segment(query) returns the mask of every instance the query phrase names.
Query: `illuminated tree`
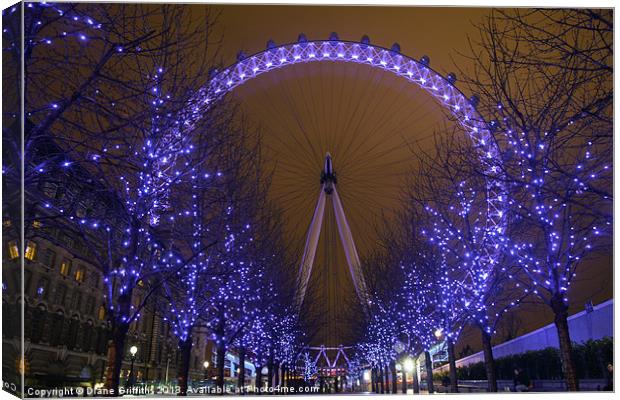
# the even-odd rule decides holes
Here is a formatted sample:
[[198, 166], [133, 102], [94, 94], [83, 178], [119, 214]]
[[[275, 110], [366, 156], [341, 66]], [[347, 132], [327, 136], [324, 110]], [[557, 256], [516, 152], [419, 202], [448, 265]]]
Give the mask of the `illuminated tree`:
[[[277, 291], [273, 282], [269, 279], [270, 273], [264, 273], [265, 270], [270, 271], [273, 265], [279, 265], [277, 261], [273, 259], [267, 258], [265, 264], [269, 267], [264, 269], [262, 274], [261, 279], [256, 279], [257, 290], [261, 294], [253, 306], [255, 312], [252, 319], [245, 327], [233, 344], [240, 352], [244, 351], [250, 361], [254, 364], [256, 371], [256, 379], [255, 384], [257, 391], [263, 387], [263, 373], [262, 369], [270, 363], [270, 356], [272, 353], [273, 343], [275, 335], [273, 329], [276, 323], [276, 318], [278, 306], [277, 299]], [[268, 262], [273, 261], [272, 265]]]
[[[194, 156], [213, 143], [203, 139], [211, 124], [219, 118], [217, 110], [198, 122], [194, 115], [196, 104], [194, 90], [204, 84], [210, 63], [207, 57], [207, 23], [178, 25], [179, 20], [193, 21], [182, 7], [138, 5], [88, 5], [25, 3], [25, 34], [26, 126], [24, 141], [26, 166], [24, 183], [30, 196], [27, 200], [26, 225], [33, 226], [32, 219], [40, 220], [41, 231], [26, 234], [46, 236], [52, 226], [63, 227], [87, 249], [76, 257], [85, 257], [100, 269], [107, 287], [105, 299], [106, 316], [112, 328], [105, 385], [117, 394], [122, 359], [125, 355], [125, 338], [130, 325], [139, 319], [143, 308], [157, 289], [178, 271], [163, 258], [165, 233], [174, 220], [186, 219], [190, 225], [191, 209], [174, 208], [175, 189], [183, 183], [198, 179], [209, 179], [200, 168], [202, 161]], [[7, 51], [19, 58], [19, 26], [7, 25], [3, 35], [13, 37], [13, 43]], [[19, 134], [4, 135], [7, 148], [19, 149]], [[19, 170], [7, 168], [4, 176], [9, 180], [19, 179]]]
[[245, 251], [247, 246], [251, 246], [252, 234], [252, 226], [246, 220], [242, 220], [243, 214], [242, 203], [226, 202], [223, 208], [223, 219], [216, 231], [222, 236], [222, 240], [215, 250], [210, 255], [210, 262], [212, 270], [212, 294], [209, 307], [212, 311], [208, 318], [207, 326], [211, 327], [212, 337], [217, 347], [217, 354], [218, 388], [224, 390], [224, 369], [225, 353], [234, 342], [241, 339], [245, 330], [251, 323], [255, 317], [256, 309], [247, 307], [252, 303], [260, 301], [260, 294], [252, 290], [250, 285], [254, 263]]
[[[428, 200], [434, 198], [421, 183], [421, 178], [430, 177], [426, 171], [420, 173], [407, 195], [407, 207], [397, 218], [398, 223], [389, 225], [399, 227], [385, 230], [382, 241], [387, 250], [383, 257], [385, 265], [383, 274], [389, 269], [389, 276], [394, 277], [386, 293], [393, 304], [392, 317], [396, 322], [394, 339], [405, 345], [403, 351], [414, 354], [425, 353], [428, 386], [430, 393], [434, 390], [432, 382], [432, 366], [429, 350], [437, 344], [438, 339], [446, 341], [450, 363], [455, 364], [454, 345], [468, 320], [465, 307], [462, 275], [458, 265], [448, 263], [434, 235], [434, 215], [429, 211]], [[452, 392], [457, 390], [456, 370], [452, 364], [451, 373]]]
[[317, 368], [315, 362], [311, 358], [309, 353], [305, 352], [302, 357], [303, 372], [302, 373], [304, 381], [309, 385], [312, 384], [312, 380], [314, 376], [315, 376], [317, 372]]
[[262, 370], [268, 361], [267, 353], [265, 350], [268, 346], [269, 338], [268, 338], [265, 326], [266, 321], [262, 317], [261, 315], [253, 321], [252, 325], [243, 338], [243, 345], [247, 351], [249, 360], [254, 364], [256, 372], [255, 385], [255, 390], [260, 391], [263, 386], [263, 374]]
[[407, 283], [420, 291], [416, 294], [410, 293], [407, 299], [411, 312], [406, 326], [409, 330], [408, 337], [419, 334], [420, 346], [424, 350], [427, 362], [427, 379], [432, 380], [432, 368], [428, 368], [430, 357], [428, 350], [434, 345], [436, 340], [446, 340], [450, 369], [451, 392], [458, 392], [454, 347], [467, 320], [462, 300], [463, 294], [459, 287], [459, 281], [453, 278], [453, 269], [440, 258], [437, 263], [429, 270], [421, 263], [407, 265], [409, 270]]
[[[252, 239], [245, 249], [253, 264], [246, 281], [243, 283], [254, 296], [247, 296], [238, 303], [243, 305], [244, 311], [239, 314], [242, 318], [242, 323], [235, 325], [239, 328], [230, 339], [228, 346], [236, 348], [240, 356], [247, 357], [254, 363], [257, 371], [256, 386], [260, 389], [263, 380], [262, 367], [267, 366], [270, 372], [268, 382], [272, 385], [275, 362], [281, 362], [290, 368], [300, 349], [299, 340], [302, 335], [299, 326], [298, 317], [291, 307], [294, 287], [290, 284], [289, 275], [284, 272], [291, 269], [285, 249], [282, 245], [282, 223], [279, 212], [266, 201], [259, 200], [265, 193], [264, 188], [247, 197], [252, 200], [251, 204], [244, 204], [241, 208], [246, 212], [253, 208], [253, 234]], [[239, 385], [246, 377], [239, 375]]]
[[424, 352], [426, 364], [427, 382], [427, 388], [430, 394], [434, 392], [432, 373], [432, 364], [429, 350], [438, 342], [435, 333], [442, 322], [436, 318], [435, 309], [439, 296], [438, 288], [434, 283], [434, 267], [439, 264], [440, 258], [437, 251], [431, 247], [427, 241], [420, 240], [416, 242], [408, 241], [408, 248], [416, 250], [403, 254], [403, 259], [399, 264], [403, 274], [402, 285], [397, 295], [399, 299], [399, 317], [403, 325], [403, 331], [406, 335], [406, 351], [414, 355]]
[[[261, 175], [258, 138], [242, 125], [235, 123], [236, 114], [230, 112], [217, 124], [209, 126], [209, 140], [212, 146], [200, 146], [202, 153], [195, 156], [202, 161], [200, 171], [191, 179], [179, 185], [179, 197], [174, 199], [175, 207], [183, 210], [186, 217], [176, 216], [167, 225], [170, 250], [166, 250], [166, 270], [176, 270], [175, 276], [161, 284], [160, 297], [156, 301], [159, 311], [166, 317], [178, 339], [181, 356], [179, 382], [182, 396], [186, 394], [193, 330], [197, 328], [206, 328], [218, 345], [218, 373], [223, 374], [223, 359], [227, 350], [232, 346], [238, 350], [241, 365], [245, 364], [246, 350], [263, 333], [253, 331], [261, 328], [261, 321], [257, 321], [263, 299], [270, 298], [273, 288], [266, 281], [265, 271], [277, 252], [275, 236], [265, 218], [272, 213], [260, 199], [265, 193], [264, 181], [269, 178]], [[245, 379], [245, 369], [240, 369], [240, 387]]]
[[[434, 256], [436, 264], [447, 268], [445, 280], [453, 282], [442, 291], [457, 291], [459, 306], [465, 317], [464, 321], [476, 327], [481, 334], [489, 391], [497, 391], [497, 385], [491, 339], [503, 314], [510, 308], [518, 305], [527, 294], [520, 290], [521, 283], [515, 282], [517, 270], [509, 264], [502, 251], [508, 240], [507, 233], [515, 233], [514, 227], [509, 227], [506, 218], [497, 223], [497, 214], [506, 215], [492, 206], [493, 199], [488, 194], [491, 188], [497, 192], [501, 187], [478, 173], [485, 159], [470, 142], [454, 131], [436, 138], [434, 151], [419, 157], [419, 172], [410, 191], [410, 199], [423, 209], [424, 217], [419, 215], [411, 219], [412, 223], [422, 227], [422, 235], [428, 242], [426, 246], [415, 246], [418, 256], [414, 258], [414, 266], [416, 261], [428, 265], [423, 259]], [[428, 249], [428, 245], [436, 247], [435, 252], [420, 253], [420, 249]]]
[[[220, 188], [219, 195], [211, 203], [211, 212], [215, 217], [208, 228], [214, 237], [219, 237], [217, 245], [209, 249], [204, 255], [205, 264], [209, 275], [209, 290], [201, 295], [206, 297], [203, 319], [217, 347], [217, 360], [218, 386], [223, 391], [225, 353], [233, 347], [238, 351], [242, 366], [247, 354], [261, 365], [275, 356], [282, 360], [291, 360], [291, 351], [287, 346], [295, 346], [294, 333], [288, 330], [291, 317], [285, 295], [291, 291], [283, 284], [283, 264], [284, 260], [281, 233], [281, 224], [277, 211], [270, 206], [266, 196], [269, 180], [262, 168], [258, 138], [252, 137], [241, 141], [236, 145], [228, 144], [217, 153], [218, 165], [226, 170], [222, 178], [227, 182]], [[241, 369], [238, 384], [242, 386], [245, 379], [245, 371]]]
[[217, 244], [218, 238], [209, 233], [209, 226], [214, 223], [214, 214], [209, 205], [220, 190], [223, 182], [207, 182], [194, 180], [186, 185], [187, 190], [186, 195], [174, 202], [178, 206], [183, 205], [184, 210], [190, 210], [191, 218], [180, 218], [178, 223], [169, 224], [169, 240], [162, 246], [161, 269], [176, 272], [161, 282], [152, 303], [157, 311], [171, 327], [171, 331], [178, 341], [181, 356], [178, 371], [178, 378], [181, 396], [187, 394], [194, 329], [201, 327], [210, 307], [212, 284], [211, 280], [212, 276], [208, 256], [209, 249]]
[[534, 294], [553, 311], [565, 379], [570, 390], [578, 390], [578, 381], [572, 356], [570, 334], [567, 323], [570, 285], [584, 259], [599, 248], [609, 246], [612, 206], [611, 180], [613, 104], [613, 30], [611, 10], [557, 10], [516, 10], [496, 11], [479, 27], [480, 39], [470, 47], [475, 70], [462, 72], [472, 92], [480, 94], [481, 102], [478, 108], [489, 123], [499, 152], [499, 163], [491, 178], [501, 181], [507, 192], [507, 210], [512, 224], [519, 225], [521, 234], [511, 234], [503, 249], [521, 269], [515, 279], [527, 293]]
[[[369, 313], [367, 326], [365, 332], [364, 338], [358, 345], [359, 352], [363, 354], [364, 358], [379, 374], [381, 382], [381, 392], [389, 392], [389, 387], [387, 387], [389, 366], [394, 363], [397, 355], [395, 348], [401, 330], [399, 325], [399, 321], [395, 318], [397, 313], [396, 304], [392, 299], [382, 300], [376, 294], [373, 296], [371, 313]], [[385, 378], [385, 385], [383, 381]]]
[[[247, 310], [251, 309], [251, 319], [248, 319], [242, 330], [233, 343], [240, 355], [240, 364], [242, 355], [250, 354], [257, 368], [261, 368], [268, 363], [271, 350], [284, 365], [290, 366], [296, 354], [298, 341], [297, 318], [294, 312], [282, 303], [283, 295], [287, 290], [277, 278], [278, 272], [283, 266], [282, 260], [283, 250], [280, 245], [283, 240], [279, 237], [280, 231], [279, 221], [274, 224], [273, 210], [264, 210], [267, 214], [260, 218], [256, 225], [261, 227], [253, 242], [254, 246], [255, 266], [249, 283], [250, 289], [257, 296], [246, 304]], [[240, 374], [239, 383], [243, 382], [245, 378], [244, 374]]]

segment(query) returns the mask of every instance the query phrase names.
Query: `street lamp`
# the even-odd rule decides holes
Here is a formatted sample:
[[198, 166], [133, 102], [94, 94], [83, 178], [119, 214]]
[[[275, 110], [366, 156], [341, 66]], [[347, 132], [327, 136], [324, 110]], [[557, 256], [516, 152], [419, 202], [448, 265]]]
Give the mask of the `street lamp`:
[[411, 358], [407, 358], [403, 363], [405, 371], [409, 372], [409, 373], [413, 372], [414, 368], [414, 362]]
[[134, 375], [134, 365], [135, 357], [138, 351], [138, 347], [134, 345], [130, 347], [131, 361], [130, 371], [129, 378], [129, 384], [132, 388], [133, 387]]
[[367, 382], [371, 381], [371, 372], [369, 370], [365, 370], [363, 374], [363, 379], [366, 383]]
[[435, 337], [438, 339], [440, 339], [442, 337], [443, 333], [442, 329], [440, 328], [438, 328], [434, 333]]
[[208, 378], [208, 370], [210, 363], [209, 365], [209, 361], [204, 361], [203, 366], [205, 370], [205, 380], [209, 379]]

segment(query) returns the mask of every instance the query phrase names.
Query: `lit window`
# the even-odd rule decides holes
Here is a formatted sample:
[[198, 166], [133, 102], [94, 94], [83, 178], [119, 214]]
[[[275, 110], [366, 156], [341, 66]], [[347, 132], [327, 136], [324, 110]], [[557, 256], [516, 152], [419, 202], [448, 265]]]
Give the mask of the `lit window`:
[[104, 320], [105, 318], [105, 308], [102, 304], [99, 308], [98, 315], [98, 319], [100, 320]]
[[33, 227], [37, 229], [40, 228], [41, 228], [42, 225], [40, 221], [36, 220], [34, 220], [32, 224]]
[[31, 261], [33, 261], [36, 255], [36, 250], [37, 246], [35, 242], [31, 241], [28, 241], [27, 244], [25, 254], [25, 258]]
[[3, 227], [7, 228], [11, 226], [12, 224], [11, 220], [9, 219], [5, 219], [3, 222]]
[[83, 282], [84, 281], [85, 273], [84, 267], [80, 267], [76, 270], [75, 275], [75, 280], [79, 282]]
[[8, 243], [8, 247], [9, 255], [10, 259], [14, 259], [19, 257], [19, 251], [17, 243], [17, 241], [13, 240], [15, 241], [11, 241]]
[[62, 261], [60, 268], [60, 273], [63, 275], [68, 276], [70, 272], [71, 268], [71, 261], [65, 259], [65, 260]]

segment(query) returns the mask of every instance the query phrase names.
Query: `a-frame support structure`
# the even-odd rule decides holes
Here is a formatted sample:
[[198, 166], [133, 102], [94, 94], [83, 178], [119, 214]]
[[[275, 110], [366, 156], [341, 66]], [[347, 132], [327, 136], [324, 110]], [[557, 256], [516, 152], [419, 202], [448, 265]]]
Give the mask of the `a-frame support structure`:
[[361, 268], [359, 257], [355, 245], [336, 186], [337, 180], [333, 168], [331, 156], [327, 152], [324, 169], [321, 174], [321, 189], [316, 208], [308, 232], [299, 272], [299, 279], [296, 298], [297, 311], [301, 308], [306, 293], [312, 270], [317, 248], [323, 220], [325, 207], [328, 198], [331, 198], [340, 238], [357, 295], [364, 310], [366, 310], [369, 299]]

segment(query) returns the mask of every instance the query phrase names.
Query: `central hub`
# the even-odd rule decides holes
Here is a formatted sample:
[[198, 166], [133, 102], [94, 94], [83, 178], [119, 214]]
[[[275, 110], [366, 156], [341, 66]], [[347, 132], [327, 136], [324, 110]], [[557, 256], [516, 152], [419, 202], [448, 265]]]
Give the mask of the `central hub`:
[[324, 189], [325, 193], [329, 195], [333, 192], [334, 186], [337, 182], [336, 175], [333, 169], [333, 167], [330, 153], [328, 151], [325, 158], [324, 170], [321, 173], [320, 183], [324, 185]]

